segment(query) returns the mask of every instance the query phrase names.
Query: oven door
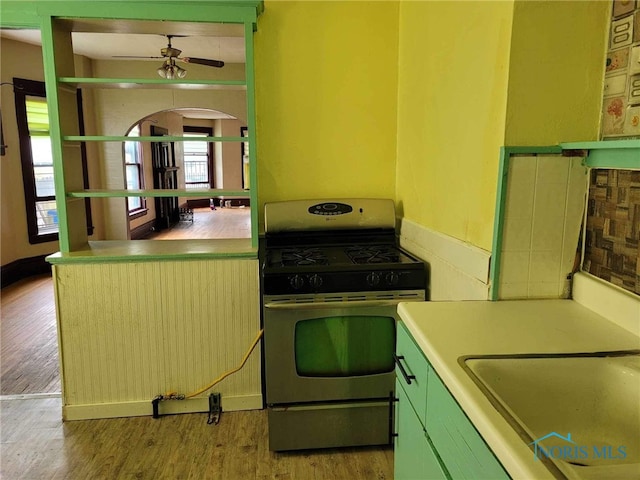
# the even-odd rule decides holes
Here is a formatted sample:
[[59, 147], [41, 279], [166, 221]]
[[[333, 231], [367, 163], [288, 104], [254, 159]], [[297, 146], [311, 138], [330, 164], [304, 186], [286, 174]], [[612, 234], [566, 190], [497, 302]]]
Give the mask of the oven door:
[[264, 332], [266, 401], [269, 406], [284, 404], [388, 398], [394, 387], [394, 359], [397, 314], [396, 308], [399, 301], [424, 300], [423, 292], [404, 293], [400, 296], [386, 292], [383, 299], [352, 295], [344, 297], [333, 294], [322, 297], [315, 296], [311, 299], [303, 297], [282, 299], [275, 297], [264, 297]]

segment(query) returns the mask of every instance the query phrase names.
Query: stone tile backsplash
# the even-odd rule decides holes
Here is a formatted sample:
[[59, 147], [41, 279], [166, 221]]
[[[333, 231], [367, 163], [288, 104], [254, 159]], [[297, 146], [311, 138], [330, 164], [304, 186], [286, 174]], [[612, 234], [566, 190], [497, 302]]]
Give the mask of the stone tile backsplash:
[[587, 214], [583, 270], [640, 296], [640, 171], [611, 169], [592, 169], [590, 181]]

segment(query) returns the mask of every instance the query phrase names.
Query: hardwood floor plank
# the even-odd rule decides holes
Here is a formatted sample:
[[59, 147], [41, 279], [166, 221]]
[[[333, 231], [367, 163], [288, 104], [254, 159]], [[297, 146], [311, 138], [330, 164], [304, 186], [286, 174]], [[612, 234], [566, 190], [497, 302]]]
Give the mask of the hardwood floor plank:
[[198, 208], [194, 209], [194, 222], [179, 222], [169, 230], [163, 230], [145, 238], [147, 239], [160, 240], [185, 239], [203, 239], [246, 238], [250, 238], [251, 234], [251, 228], [250, 207], [240, 208], [235, 207], [231, 208], [216, 208], [216, 210], [212, 210], [208, 208]]
[[61, 400], [57, 398], [28, 400], [4, 400], [0, 401], [1, 442], [0, 477], [10, 479], [149, 479], [189, 479], [242, 480], [246, 479], [311, 480], [384, 480], [393, 478], [393, 453], [391, 447], [371, 447], [274, 453], [268, 450], [267, 411], [223, 412], [219, 425], [206, 425], [207, 414], [190, 414], [167, 416], [156, 419], [148, 417], [61, 422]]
[[60, 392], [60, 387], [55, 306], [51, 275], [41, 275], [22, 280], [2, 289], [0, 297], [0, 394], [4, 395]]

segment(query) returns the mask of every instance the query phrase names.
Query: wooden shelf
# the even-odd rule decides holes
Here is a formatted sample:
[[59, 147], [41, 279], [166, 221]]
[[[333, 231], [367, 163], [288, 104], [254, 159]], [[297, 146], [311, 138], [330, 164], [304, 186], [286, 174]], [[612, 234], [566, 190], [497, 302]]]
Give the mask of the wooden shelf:
[[166, 189], [124, 190], [89, 189], [84, 190], [68, 192], [66, 196], [77, 198], [114, 198], [137, 197], [156, 197], [160, 198], [167, 197], [193, 197], [200, 198], [205, 197], [210, 198], [223, 196], [228, 197], [247, 197], [251, 195], [249, 190], [199, 189]]
[[256, 258], [257, 250], [252, 244], [251, 239], [197, 239], [195, 240], [178, 240], [90, 241], [84, 248], [71, 252], [64, 253], [58, 252], [47, 257], [47, 261], [52, 264], [63, 264], [70, 263], [74, 264], [116, 262], [131, 262], [133, 257], [136, 262], [143, 261], [174, 261], [200, 259], [241, 258]]
[[140, 136], [136, 137], [124, 136], [86, 136], [75, 135], [71, 136], [63, 136], [63, 141], [70, 142], [123, 142], [127, 141], [134, 142], [182, 142], [186, 141], [193, 142], [247, 142], [247, 137], [202, 137], [196, 136], [192, 137], [188, 136]]
[[187, 80], [181, 79], [177, 80], [161, 79], [163, 78], [153, 79], [111, 78], [103, 78], [59, 77], [58, 82], [64, 84], [69, 84], [79, 88], [101, 88], [105, 89], [114, 88], [168, 89], [174, 88], [178, 89], [233, 90], [246, 90], [246, 82], [243, 80]]
[[579, 142], [575, 142], [561, 143], [560, 145], [563, 149], [588, 150], [613, 149], [617, 149], [640, 148], [640, 139], [627, 139], [625, 140], [609, 140], [601, 141]]
[[584, 163], [587, 167], [594, 168], [623, 169], [640, 169], [640, 139], [629, 139], [625, 140], [611, 140], [591, 142], [578, 142], [564, 143], [560, 144], [563, 149], [568, 150], [588, 150], [588, 155]]

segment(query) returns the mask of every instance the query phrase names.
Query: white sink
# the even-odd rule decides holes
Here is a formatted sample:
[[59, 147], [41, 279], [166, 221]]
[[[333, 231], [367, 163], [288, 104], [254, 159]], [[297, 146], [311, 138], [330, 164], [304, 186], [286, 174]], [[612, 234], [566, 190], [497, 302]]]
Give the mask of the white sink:
[[556, 474], [559, 469], [566, 478], [591, 478], [603, 475], [607, 478], [640, 478], [640, 351], [587, 354], [508, 356], [491, 356], [461, 359], [461, 364], [492, 403], [532, 449], [532, 461], [544, 461]]

